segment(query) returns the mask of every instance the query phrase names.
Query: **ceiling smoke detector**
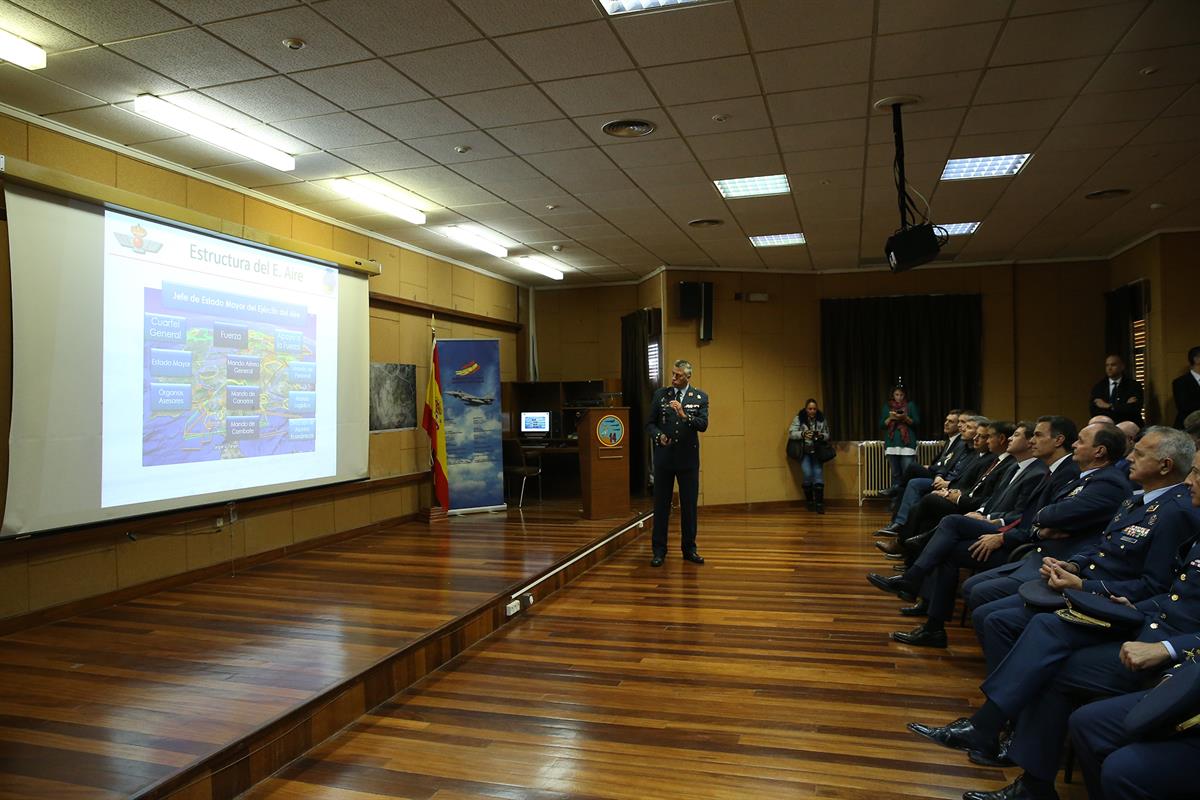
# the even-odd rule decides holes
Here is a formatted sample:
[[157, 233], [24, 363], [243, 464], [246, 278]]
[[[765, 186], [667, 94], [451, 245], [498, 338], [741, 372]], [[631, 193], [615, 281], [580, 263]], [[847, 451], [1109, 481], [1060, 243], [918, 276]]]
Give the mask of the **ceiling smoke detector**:
[[471, 151], [471, 147], [467, 145], [460, 145], [453, 148], [454, 152], [460, 154], [464, 154]]
[[700, 228], [715, 227], [723, 225], [724, 221], [720, 219], [712, 218], [700, 218], [692, 220], [687, 223], [690, 227]]
[[290, 37], [282, 40], [281, 44], [286, 48], [293, 51], [297, 51], [304, 48], [308, 45], [303, 39], [295, 37]]
[[607, 135], [619, 138], [635, 138], [648, 135], [656, 131], [656, 124], [645, 120], [628, 119], [624, 120], [616, 120], [606, 123], [601, 129]]
[[1092, 200], [1112, 199], [1129, 195], [1131, 190], [1123, 188], [1108, 188], [1089, 192], [1084, 195], [1085, 199]]

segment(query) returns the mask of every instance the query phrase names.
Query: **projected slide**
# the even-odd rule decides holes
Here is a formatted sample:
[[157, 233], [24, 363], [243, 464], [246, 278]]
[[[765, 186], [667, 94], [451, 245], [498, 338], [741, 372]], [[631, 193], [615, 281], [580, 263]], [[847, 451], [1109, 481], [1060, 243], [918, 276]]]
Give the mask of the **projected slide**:
[[337, 270], [286, 255], [109, 211], [105, 213], [102, 505], [107, 506], [325, 476], [336, 473]]

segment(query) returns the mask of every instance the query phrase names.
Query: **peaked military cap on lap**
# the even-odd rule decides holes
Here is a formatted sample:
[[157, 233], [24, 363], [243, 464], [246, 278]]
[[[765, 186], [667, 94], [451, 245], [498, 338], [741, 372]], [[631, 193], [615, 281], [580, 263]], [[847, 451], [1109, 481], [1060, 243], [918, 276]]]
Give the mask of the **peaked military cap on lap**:
[[1063, 594], [1067, 607], [1054, 612], [1061, 618], [1072, 623], [1091, 627], [1120, 629], [1139, 628], [1145, 620], [1142, 613], [1123, 604], [1115, 602], [1108, 597], [1074, 589], [1066, 589]]
[[1167, 673], [1163, 680], [1130, 710], [1125, 720], [1126, 731], [1131, 738], [1140, 739], [1168, 735], [1200, 726], [1200, 662], [1191, 661], [1177, 666]]
[[1019, 594], [1026, 606], [1035, 611], [1053, 611], [1067, 608], [1067, 603], [1062, 593], [1049, 587], [1045, 579], [1037, 578], [1022, 583], [1019, 588]]

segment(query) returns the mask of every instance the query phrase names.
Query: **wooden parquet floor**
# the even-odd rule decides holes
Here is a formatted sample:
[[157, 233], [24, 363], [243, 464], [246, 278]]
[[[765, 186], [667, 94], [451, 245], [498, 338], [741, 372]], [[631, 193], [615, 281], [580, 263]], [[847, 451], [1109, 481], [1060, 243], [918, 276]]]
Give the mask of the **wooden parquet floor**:
[[148, 789], [213, 755], [442, 626], [493, 600], [610, 531], [619, 520], [582, 521], [575, 501], [498, 514], [454, 518], [434, 526], [413, 522], [308, 551], [245, 571], [154, 594], [106, 609], [0, 637], [0, 798], [126, 798]]
[[[971, 629], [953, 627], [948, 651], [912, 648], [888, 642], [888, 632], [913, 625], [896, 613], [900, 602], [867, 586], [865, 572], [889, 570], [865, 532], [886, 520], [882, 513], [834, 508], [821, 518], [798, 509], [766, 513], [701, 511], [699, 544], [708, 562], [703, 568], [682, 561], [674, 550], [661, 570], [648, 567], [649, 534], [631, 546], [250, 792], [252, 800], [418, 798], [425, 800], [504, 798], [515, 800], [693, 798], [958, 798], [965, 789], [997, 789], [1020, 773], [973, 766], [963, 754], [926, 743], [904, 730], [908, 720], [948, 722], [977, 706], [984, 664]], [[1064, 800], [1085, 797], [1078, 784], [1062, 788]]]

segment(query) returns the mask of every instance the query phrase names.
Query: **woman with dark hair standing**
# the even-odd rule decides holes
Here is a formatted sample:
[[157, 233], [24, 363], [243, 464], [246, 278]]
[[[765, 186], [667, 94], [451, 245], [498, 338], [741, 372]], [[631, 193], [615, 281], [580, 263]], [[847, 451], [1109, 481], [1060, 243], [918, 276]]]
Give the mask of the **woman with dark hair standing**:
[[829, 439], [829, 430], [823, 414], [814, 398], [806, 401], [804, 408], [794, 417], [789, 429], [789, 439], [800, 441], [802, 455], [800, 462], [803, 475], [803, 488], [808, 510], [824, 514], [823, 497], [824, 489], [823, 464], [819, 457], [818, 451], [820, 443], [827, 443]]
[[880, 423], [885, 432], [885, 452], [889, 460], [892, 481], [888, 496], [896, 498], [905, 471], [915, 459], [917, 446], [916, 427], [920, 420], [919, 413], [916, 404], [909, 400], [905, 388], [898, 385], [892, 389], [889, 401], [884, 405]]

